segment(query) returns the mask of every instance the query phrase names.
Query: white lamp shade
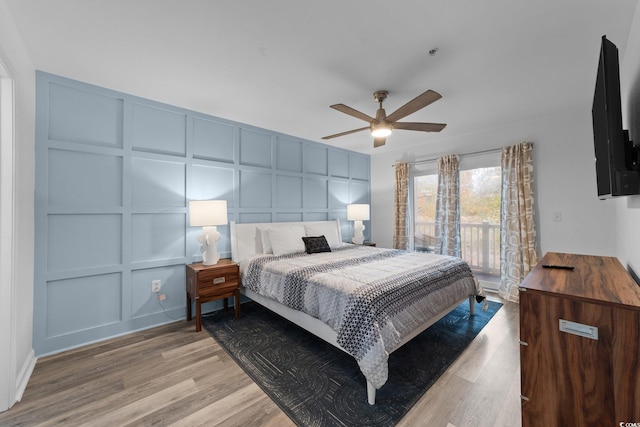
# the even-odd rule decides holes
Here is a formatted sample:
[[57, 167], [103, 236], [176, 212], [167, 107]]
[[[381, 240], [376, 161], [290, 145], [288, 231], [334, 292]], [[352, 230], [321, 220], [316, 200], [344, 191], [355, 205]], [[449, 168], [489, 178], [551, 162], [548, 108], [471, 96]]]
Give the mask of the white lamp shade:
[[352, 221], [361, 220], [359, 221], [370, 220], [370, 209], [369, 204], [348, 204], [347, 207], [347, 220]]
[[203, 200], [201, 201], [189, 201], [189, 208], [190, 226], [214, 226], [227, 224], [228, 220], [227, 207], [227, 200]]

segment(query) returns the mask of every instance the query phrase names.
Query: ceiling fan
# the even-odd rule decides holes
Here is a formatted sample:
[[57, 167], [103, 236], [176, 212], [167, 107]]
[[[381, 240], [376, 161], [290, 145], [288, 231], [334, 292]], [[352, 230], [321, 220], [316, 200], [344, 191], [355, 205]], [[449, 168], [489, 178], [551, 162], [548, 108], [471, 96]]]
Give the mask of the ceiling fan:
[[370, 129], [371, 133], [374, 138], [374, 147], [378, 147], [383, 146], [386, 142], [386, 137], [391, 134], [393, 129], [398, 129], [431, 132], [440, 132], [447, 124], [434, 123], [402, 122], [397, 121], [425, 107], [441, 98], [441, 95], [434, 91], [428, 90], [407, 103], [388, 116], [382, 106], [382, 104], [389, 92], [385, 90], [380, 90], [373, 94], [374, 100], [379, 103], [379, 107], [374, 118], [343, 104], [335, 104], [330, 107], [344, 113], [365, 121], [369, 123], [369, 126], [360, 128], [323, 137], [322, 139], [329, 139], [346, 135], [368, 129]]

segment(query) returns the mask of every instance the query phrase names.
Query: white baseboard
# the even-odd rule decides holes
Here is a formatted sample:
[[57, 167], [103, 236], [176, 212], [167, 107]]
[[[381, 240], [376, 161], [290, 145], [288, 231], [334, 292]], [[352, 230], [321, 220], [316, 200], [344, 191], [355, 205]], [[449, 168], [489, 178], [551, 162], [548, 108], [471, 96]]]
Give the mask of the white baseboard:
[[498, 292], [499, 288], [499, 283], [485, 281], [483, 280], [478, 280], [478, 281], [483, 289], [487, 291], [494, 292]]
[[23, 395], [36, 364], [37, 360], [34, 350], [32, 349], [29, 354], [22, 367], [16, 379], [15, 396], [15, 402], [19, 402]]

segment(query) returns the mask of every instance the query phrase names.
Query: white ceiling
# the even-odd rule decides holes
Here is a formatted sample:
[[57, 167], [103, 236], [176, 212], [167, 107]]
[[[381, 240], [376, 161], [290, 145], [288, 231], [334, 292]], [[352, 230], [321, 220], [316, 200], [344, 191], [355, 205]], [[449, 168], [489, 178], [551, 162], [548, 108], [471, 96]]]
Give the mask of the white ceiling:
[[[333, 103], [343, 103], [374, 117], [377, 106], [372, 97], [374, 90], [385, 89], [390, 92], [385, 107], [388, 114], [428, 88], [439, 92], [444, 98], [403, 120], [448, 123], [440, 134], [396, 130], [384, 146], [374, 151], [368, 131], [330, 140], [330, 144], [366, 153], [383, 153], [389, 150], [404, 149], [568, 109], [583, 108], [590, 110], [601, 36], [605, 33], [623, 53], [637, 0], [394, 0], [321, 0], [5, 0], [37, 69], [185, 108], [316, 141], [323, 136], [366, 126], [365, 122], [328, 108]], [[428, 54], [433, 48], [439, 49], [435, 57]]]

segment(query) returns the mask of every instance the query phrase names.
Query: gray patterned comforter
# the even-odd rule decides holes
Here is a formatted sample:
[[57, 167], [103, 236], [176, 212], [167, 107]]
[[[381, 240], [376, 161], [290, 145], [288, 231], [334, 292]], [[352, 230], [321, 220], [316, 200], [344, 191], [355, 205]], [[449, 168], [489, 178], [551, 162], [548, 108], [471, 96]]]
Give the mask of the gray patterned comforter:
[[313, 254], [259, 255], [241, 263], [243, 286], [296, 310], [301, 311], [324, 322], [337, 333], [338, 344], [356, 359], [363, 374], [372, 385], [379, 389], [388, 379], [388, 355], [401, 344], [402, 339], [440, 312], [466, 296], [479, 295], [481, 291], [467, 264], [458, 258], [439, 255], [352, 245], [346, 245], [331, 252]]

